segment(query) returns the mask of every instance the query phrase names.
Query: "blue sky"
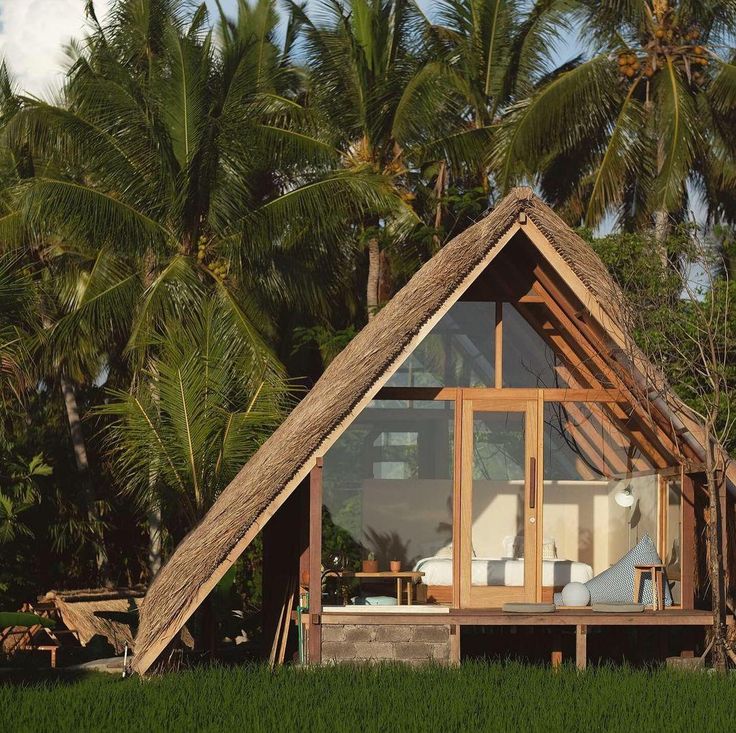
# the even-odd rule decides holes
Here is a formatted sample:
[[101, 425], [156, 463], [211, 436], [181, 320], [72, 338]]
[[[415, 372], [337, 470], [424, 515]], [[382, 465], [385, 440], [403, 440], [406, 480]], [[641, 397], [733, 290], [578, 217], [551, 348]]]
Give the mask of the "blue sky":
[[[63, 48], [72, 38], [79, 38], [84, 32], [84, 0], [0, 0], [0, 57], [7, 60], [19, 84], [25, 91], [46, 96], [60, 83], [62, 69], [66, 63]], [[580, 51], [576, 39], [572, 38], [557, 49], [556, 61], [566, 60]], [[95, 8], [102, 19], [112, 0], [95, 0]], [[224, 11], [230, 15], [236, 12], [237, 0], [221, 0]], [[431, 17], [434, 0], [420, 0], [422, 6]], [[205, 0], [211, 10], [216, 12], [215, 0]]]

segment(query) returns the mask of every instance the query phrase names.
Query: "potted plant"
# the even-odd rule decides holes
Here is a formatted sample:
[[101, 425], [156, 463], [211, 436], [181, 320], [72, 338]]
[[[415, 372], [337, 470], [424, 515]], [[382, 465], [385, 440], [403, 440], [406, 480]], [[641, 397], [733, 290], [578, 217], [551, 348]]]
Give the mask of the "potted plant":
[[390, 563], [390, 568], [391, 572], [396, 573], [400, 572], [401, 570], [401, 561], [399, 560], [391, 560]]
[[369, 552], [367, 559], [362, 561], [362, 568], [363, 572], [368, 573], [374, 573], [378, 572], [378, 563], [373, 552]]

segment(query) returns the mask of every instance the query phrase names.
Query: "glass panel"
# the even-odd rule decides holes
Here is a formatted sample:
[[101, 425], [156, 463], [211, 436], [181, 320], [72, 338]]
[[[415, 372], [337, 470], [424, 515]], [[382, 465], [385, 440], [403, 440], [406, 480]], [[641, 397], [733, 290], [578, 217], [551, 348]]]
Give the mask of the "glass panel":
[[546, 403], [544, 411], [544, 434], [543, 585], [562, 586], [571, 581], [583, 582], [614, 564], [647, 533], [656, 544], [657, 525], [658, 479], [654, 468], [631, 438], [618, 427], [603, 405], [592, 403]]
[[[511, 303], [504, 303], [502, 311], [503, 329], [503, 387], [545, 387], [550, 388], [576, 386], [569, 383], [567, 376], [569, 372], [562, 360], [549, 345]], [[531, 306], [526, 306], [531, 311], [536, 309]]]
[[473, 426], [472, 540], [472, 584], [483, 586], [524, 586], [523, 545], [525, 487], [525, 415], [517, 412], [475, 412]]
[[388, 387], [452, 387], [456, 386], [473, 387], [493, 386], [495, 377], [495, 304], [487, 302], [458, 301], [448, 312], [408, 357], [387, 383]]
[[681, 482], [679, 478], [667, 479], [667, 524], [665, 540], [665, 559], [667, 578], [671, 585], [672, 594], [674, 603], [679, 604], [681, 600], [681, 539], [682, 493]]
[[579, 357], [571, 344], [569, 335], [559, 330], [544, 304], [527, 303], [523, 304], [523, 314], [510, 303], [504, 303], [502, 312], [503, 328], [503, 386], [522, 388], [581, 388], [610, 387], [610, 383], [599, 371], [593, 362]]
[[[371, 403], [325, 454], [323, 474], [323, 562], [326, 569], [361, 570], [361, 561], [373, 553], [380, 570], [389, 570], [390, 561], [399, 560], [404, 571], [414, 569], [422, 558], [439, 558], [431, 570], [438, 585], [452, 585], [452, 526], [454, 401], [420, 401], [376, 400]], [[396, 596], [394, 581], [380, 586], [328, 582], [329, 603], [362, 602], [369, 595]]]

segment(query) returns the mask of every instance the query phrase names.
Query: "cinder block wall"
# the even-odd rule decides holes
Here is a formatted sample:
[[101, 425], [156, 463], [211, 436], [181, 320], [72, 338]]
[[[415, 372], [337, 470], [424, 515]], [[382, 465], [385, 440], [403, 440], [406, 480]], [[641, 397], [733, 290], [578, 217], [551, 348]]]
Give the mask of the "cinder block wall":
[[322, 663], [400, 661], [415, 665], [430, 663], [450, 664], [450, 625], [411, 625], [407, 624], [395, 625], [322, 625]]

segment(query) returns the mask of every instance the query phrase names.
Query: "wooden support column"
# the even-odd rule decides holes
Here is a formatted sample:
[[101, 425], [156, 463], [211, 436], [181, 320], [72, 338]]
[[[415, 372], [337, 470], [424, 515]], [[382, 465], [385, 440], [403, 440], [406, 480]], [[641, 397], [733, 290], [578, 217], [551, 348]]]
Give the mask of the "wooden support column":
[[321, 664], [321, 636], [322, 590], [321, 567], [322, 543], [322, 507], [323, 501], [322, 492], [323, 459], [318, 457], [309, 477], [309, 622], [308, 652], [310, 664]]
[[719, 476], [722, 481], [720, 488], [720, 497], [721, 541], [721, 548], [723, 565], [725, 602], [727, 607], [731, 598], [730, 588], [731, 584], [729, 554], [729, 509], [727, 479], [720, 471]]
[[560, 668], [563, 662], [562, 639], [562, 635], [559, 629], [554, 629], [552, 632], [552, 645], [550, 661], [552, 669]]
[[694, 585], [697, 551], [695, 504], [695, 480], [692, 474], [684, 473], [682, 479], [681, 563], [681, 604], [683, 609], [690, 610], [694, 609], [694, 602], [695, 598]]
[[461, 629], [460, 625], [450, 625], [450, 657], [449, 661], [451, 666], [459, 666], [461, 659]]
[[586, 669], [587, 665], [587, 625], [580, 624], [576, 626], [576, 665], [577, 669], [582, 670]]

